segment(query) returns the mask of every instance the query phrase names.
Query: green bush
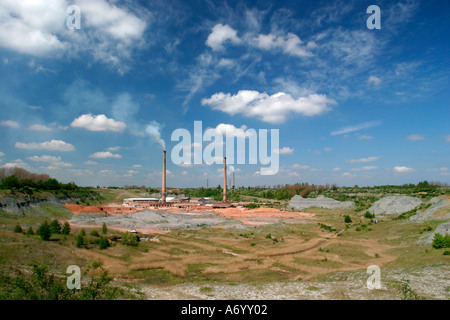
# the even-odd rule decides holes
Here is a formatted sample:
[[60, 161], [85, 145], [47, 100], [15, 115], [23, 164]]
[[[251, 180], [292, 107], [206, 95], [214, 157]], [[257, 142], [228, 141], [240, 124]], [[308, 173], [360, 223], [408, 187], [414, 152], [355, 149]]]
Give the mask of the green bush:
[[107, 238], [105, 237], [101, 237], [99, 241], [99, 246], [100, 250], [103, 250], [109, 247], [110, 245], [110, 244]]
[[23, 231], [21, 226], [20, 225], [16, 225], [14, 231], [16, 233], [22, 233]]
[[85, 236], [86, 234], [85, 229], [81, 229], [80, 234], [81, 236]]
[[98, 231], [97, 229], [93, 229], [90, 231], [90, 235], [97, 237], [98, 237], [100, 236]]
[[103, 223], [102, 228], [102, 232], [103, 234], [107, 234], [107, 230], [108, 231], [106, 223]]
[[50, 230], [51, 234], [60, 234], [61, 232], [61, 225], [57, 219], [55, 219], [51, 221], [49, 227], [50, 225]]
[[17, 273], [13, 275], [7, 275], [0, 272], [0, 300], [111, 300], [124, 297], [130, 293], [124, 289], [112, 286], [110, 283], [112, 279], [105, 270], [98, 276], [92, 277], [87, 283], [82, 285], [81, 290], [71, 290], [67, 288], [65, 279], [49, 274], [46, 266], [33, 266], [32, 274], [28, 276], [23, 273]]
[[344, 218], [344, 222], [347, 223], [352, 223], [352, 220], [350, 216], [348, 215], [347, 214]]
[[84, 237], [81, 233], [77, 236], [76, 241], [76, 246], [77, 248], [81, 248], [84, 244]]
[[369, 219], [373, 219], [375, 218], [375, 214], [371, 214], [369, 211], [365, 211], [367, 212], [364, 214], [364, 217]]
[[70, 234], [71, 228], [70, 229], [70, 224], [67, 222], [64, 223], [61, 233], [62, 231], [62, 234], [66, 235]]
[[439, 233], [436, 233], [433, 240], [432, 244], [433, 248], [437, 249], [444, 248], [450, 248], [450, 236], [449, 234], [445, 234], [445, 236], [441, 236], [443, 235]]
[[122, 235], [121, 243], [124, 245], [131, 246], [136, 246], [138, 245], [136, 236], [129, 232], [127, 232], [123, 234]]
[[51, 231], [50, 226], [47, 220], [45, 220], [39, 227], [36, 232], [36, 234], [40, 236], [42, 240], [48, 241], [50, 239], [51, 235]]
[[31, 225], [28, 229], [26, 234], [29, 235], [34, 235], [34, 233], [32, 228]]

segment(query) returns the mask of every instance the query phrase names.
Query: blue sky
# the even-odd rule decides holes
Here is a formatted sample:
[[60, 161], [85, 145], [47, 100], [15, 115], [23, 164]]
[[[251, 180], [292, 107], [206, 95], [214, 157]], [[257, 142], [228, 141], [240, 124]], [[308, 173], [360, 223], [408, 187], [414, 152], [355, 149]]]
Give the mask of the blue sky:
[[[203, 128], [235, 130], [241, 128], [280, 129], [280, 169], [276, 175], [263, 176], [259, 174], [261, 165], [234, 165], [237, 185], [271, 185], [302, 182], [319, 184], [370, 185], [416, 183], [422, 180], [450, 182], [449, 41], [450, 3], [446, 1], [133, 1], [80, 0], [22, 1], [4, 0], [0, 5], [0, 165], [4, 167], [20, 166], [33, 172], [47, 173], [64, 182], [73, 181], [81, 185], [142, 185], [159, 187], [161, 183], [161, 148], [153, 130], [165, 141], [168, 155], [177, 142], [171, 141], [171, 133], [179, 127], [193, 132], [194, 121], [203, 121]], [[174, 187], [201, 186], [222, 184], [221, 165], [174, 165], [168, 156], [168, 185]], [[375, 4], [381, 8], [381, 29], [368, 29], [366, 8]], [[67, 7], [74, 4], [81, 9], [81, 29], [67, 29]]]

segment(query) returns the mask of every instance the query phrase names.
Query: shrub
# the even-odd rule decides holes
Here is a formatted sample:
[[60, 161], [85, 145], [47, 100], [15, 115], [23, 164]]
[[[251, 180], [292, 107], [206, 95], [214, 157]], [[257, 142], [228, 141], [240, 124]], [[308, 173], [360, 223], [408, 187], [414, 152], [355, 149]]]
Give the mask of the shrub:
[[107, 227], [106, 223], [103, 223], [102, 228], [102, 233], [105, 234], [107, 233]]
[[245, 208], [253, 209], [258, 208], [261, 206], [255, 203], [251, 203], [249, 204], [244, 205]]
[[364, 215], [365, 218], [371, 219], [375, 218], [375, 214], [373, 214], [368, 211], [366, 211], [366, 213]]
[[81, 236], [85, 236], [86, 234], [85, 229], [81, 229], [80, 234]]
[[433, 248], [437, 249], [444, 248], [450, 248], [450, 235], [446, 234], [443, 237], [440, 233], [436, 233], [433, 240], [432, 244]]
[[90, 231], [90, 235], [97, 237], [99, 237], [100, 236], [97, 229], [93, 229]]
[[110, 244], [107, 238], [105, 237], [101, 237], [99, 241], [99, 246], [100, 250], [103, 250], [109, 247], [110, 245]]
[[51, 234], [60, 234], [61, 232], [61, 225], [57, 219], [55, 219], [51, 221], [49, 227], [50, 225], [50, 230]]
[[70, 234], [71, 228], [70, 229], [70, 224], [67, 222], [64, 223], [61, 233], [62, 231], [62, 234], [66, 235]]
[[84, 237], [81, 233], [77, 236], [76, 241], [76, 246], [77, 248], [81, 248], [84, 244]]
[[401, 282], [402, 282], [400, 286], [399, 291], [402, 295], [402, 300], [422, 300], [423, 298], [416, 293], [410, 286], [409, 283], [411, 281], [403, 278], [402, 277]]
[[350, 216], [348, 215], [346, 215], [344, 219], [344, 222], [347, 223], [352, 223], [352, 220]]
[[129, 232], [127, 232], [122, 235], [121, 243], [124, 245], [131, 246], [136, 246], [138, 245], [136, 236]]
[[41, 238], [43, 240], [47, 241], [50, 239], [51, 235], [51, 231], [50, 226], [47, 220], [45, 220], [39, 227], [36, 232]]
[[32, 228], [30, 225], [29, 229], [28, 229], [26, 234], [29, 235], [34, 235], [34, 233]]
[[21, 226], [20, 225], [16, 225], [14, 231], [16, 233], [22, 233], [23, 231]]

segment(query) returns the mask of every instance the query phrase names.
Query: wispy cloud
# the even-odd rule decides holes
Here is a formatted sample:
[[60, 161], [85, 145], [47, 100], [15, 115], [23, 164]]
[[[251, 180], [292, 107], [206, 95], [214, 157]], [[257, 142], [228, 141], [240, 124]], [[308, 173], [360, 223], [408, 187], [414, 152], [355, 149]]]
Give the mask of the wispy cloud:
[[369, 157], [356, 159], [345, 160], [346, 163], [363, 163], [376, 161], [380, 159], [382, 157], [378, 156], [373, 156]]
[[349, 133], [366, 129], [373, 127], [379, 126], [382, 123], [379, 121], [372, 121], [370, 122], [365, 122], [357, 125], [347, 126], [331, 132], [331, 135], [340, 135]]

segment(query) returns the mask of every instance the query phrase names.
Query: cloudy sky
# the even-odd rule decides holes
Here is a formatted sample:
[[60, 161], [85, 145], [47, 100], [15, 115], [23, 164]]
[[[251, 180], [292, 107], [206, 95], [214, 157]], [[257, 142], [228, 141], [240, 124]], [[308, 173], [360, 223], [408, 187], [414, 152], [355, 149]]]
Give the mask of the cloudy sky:
[[[222, 183], [221, 165], [174, 165], [169, 154], [177, 142], [170, 139], [174, 129], [183, 128], [193, 133], [194, 121], [202, 121], [203, 129], [212, 128], [219, 132], [237, 132], [241, 129], [279, 129], [279, 149], [280, 169], [276, 175], [260, 176], [261, 164], [234, 165], [237, 185], [269, 185], [302, 182], [345, 185], [370, 185], [416, 183], [422, 180], [450, 182], [449, 42], [450, 6], [449, 1], [362, 1], [211, 1], [1, 0], [0, 8], [0, 165], [6, 167], [18, 166], [37, 173], [47, 173], [64, 182], [73, 181], [81, 185], [144, 185], [157, 187], [161, 185], [161, 146], [164, 142], [168, 153], [168, 185], [176, 187], [204, 186], [207, 178], [211, 187]], [[374, 4], [381, 8], [381, 29], [367, 29], [367, 7]], [[68, 29], [75, 11], [68, 10], [69, 5], [77, 5], [80, 10], [80, 29]]]

